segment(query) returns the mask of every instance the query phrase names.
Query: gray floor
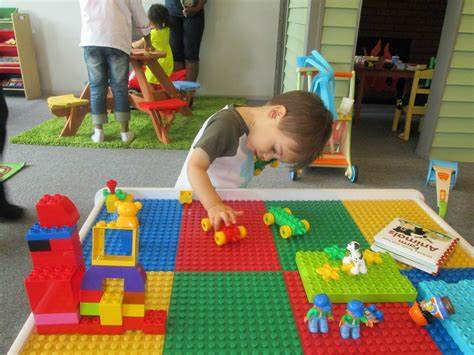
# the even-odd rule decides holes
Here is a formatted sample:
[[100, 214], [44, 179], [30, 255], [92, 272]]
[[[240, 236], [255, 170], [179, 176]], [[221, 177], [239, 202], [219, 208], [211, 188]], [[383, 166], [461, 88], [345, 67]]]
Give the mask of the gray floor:
[[[35, 220], [34, 204], [45, 193], [60, 193], [68, 195], [75, 203], [82, 214], [81, 223], [92, 207], [94, 193], [102, 187], [107, 179], [116, 178], [122, 186], [153, 187], [169, 187], [173, 186], [185, 157], [186, 151], [136, 150], [110, 150], [14, 145], [9, 144], [3, 161], [10, 162], [26, 161], [28, 166], [6, 184], [12, 200], [28, 209], [28, 216], [21, 222], [0, 224], [0, 319], [0, 353], [4, 353], [10, 346], [29, 312], [22, 281], [30, 269], [29, 256], [24, 238], [26, 231]], [[339, 169], [314, 169], [307, 171], [300, 182], [290, 182], [285, 169], [270, 169], [252, 182], [252, 187], [333, 188], [413, 188], [422, 192], [430, 206], [434, 207], [436, 203], [435, 189], [424, 185], [427, 162], [414, 155], [414, 142], [404, 143], [390, 133], [392, 107], [368, 106], [364, 108], [361, 124], [355, 127], [353, 134], [353, 161], [358, 165], [360, 173], [359, 183], [351, 185]], [[474, 239], [472, 211], [474, 207], [474, 164], [461, 164], [459, 178], [455, 190], [451, 192], [447, 221], [462, 235], [472, 243]], [[22, 98], [7, 98], [10, 109], [9, 134], [15, 135], [38, 124], [51, 116], [44, 100], [27, 101]]]

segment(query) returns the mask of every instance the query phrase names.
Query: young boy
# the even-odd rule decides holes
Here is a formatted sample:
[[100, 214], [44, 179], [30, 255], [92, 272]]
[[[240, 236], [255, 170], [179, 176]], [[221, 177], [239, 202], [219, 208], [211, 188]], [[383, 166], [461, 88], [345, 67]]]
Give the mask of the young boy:
[[116, 120], [121, 123], [121, 137], [123, 142], [130, 142], [134, 137], [133, 133], [129, 131], [129, 125], [130, 113], [128, 97], [129, 56], [132, 42], [132, 20], [137, 30], [145, 37], [147, 49], [151, 47], [150, 40], [150, 25], [140, 0], [80, 0], [81, 18], [82, 25], [80, 46], [84, 49], [84, 58], [87, 66], [90, 88], [90, 102], [92, 121], [95, 126], [94, 133], [91, 138], [94, 142], [99, 143], [104, 141], [103, 124], [107, 122], [106, 99], [107, 89], [110, 83], [113, 92], [114, 104], [114, 112]]
[[236, 217], [242, 213], [224, 204], [214, 188], [230, 188], [245, 187], [253, 176], [254, 163], [253, 159], [254, 155], [263, 160], [277, 159], [283, 162], [291, 164], [298, 169], [308, 165], [319, 155], [330, 136], [332, 127], [332, 117], [318, 96], [312, 93], [301, 91], [291, 91], [275, 97], [264, 106], [254, 107], [228, 105], [210, 117], [204, 124], [196, 136], [175, 186], [179, 189], [193, 189], [206, 210], [213, 226], [218, 229], [222, 221], [227, 225], [236, 222]]

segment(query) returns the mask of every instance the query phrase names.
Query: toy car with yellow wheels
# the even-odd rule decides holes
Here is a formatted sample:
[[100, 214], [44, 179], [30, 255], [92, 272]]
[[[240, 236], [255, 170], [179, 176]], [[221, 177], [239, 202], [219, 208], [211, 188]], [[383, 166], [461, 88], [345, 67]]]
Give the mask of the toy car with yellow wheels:
[[[228, 226], [223, 225], [219, 230], [214, 232], [214, 238], [215, 242], [218, 246], [222, 246], [228, 243], [237, 242], [247, 237], [247, 229], [243, 225], [231, 224]], [[208, 232], [213, 229], [210, 221], [208, 218], [203, 218], [201, 221], [201, 227], [204, 232]]]
[[280, 226], [279, 231], [281, 237], [285, 239], [289, 238], [295, 235], [303, 235], [310, 230], [310, 226], [309, 222], [305, 219], [301, 219], [301, 220], [294, 216], [289, 208], [274, 207], [270, 207], [263, 217], [264, 224], [268, 226], [276, 224]]

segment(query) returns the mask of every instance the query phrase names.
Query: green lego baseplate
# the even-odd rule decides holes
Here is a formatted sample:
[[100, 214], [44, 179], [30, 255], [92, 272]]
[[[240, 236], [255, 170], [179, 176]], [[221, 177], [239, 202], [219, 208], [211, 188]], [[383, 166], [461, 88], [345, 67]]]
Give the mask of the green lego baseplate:
[[300, 341], [292, 313], [282, 272], [209, 272], [205, 273], [187, 272], [175, 272], [174, 277], [172, 294], [168, 318], [168, 325], [164, 353], [171, 354], [196, 353], [201, 354], [213, 353], [217, 354], [272, 353], [302, 353]]
[[308, 251], [321, 250], [326, 247], [334, 245], [344, 248], [351, 241], [357, 241], [363, 249], [369, 248], [369, 245], [363, 236], [344, 206], [341, 201], [265, 201], [267, 210], [274, 206], [290, 208], [293, 215], [300, 219], [306, 219], [310, 224], [311, 228], [307, 233], [301, 236], [284, 239], [279, 236], [279, 227], [275, 225], [266, 228], [271, 228], [279, 256], [282, 269], [288, 271], [292, 270], [296, 271], [297, 267], [295, 263], [295, 253], [299, 251]]
[[336, 280], [324, 281], [321, 275], [316, 270], [328, 263], [331, 267], [341, 267], [342, 263], [338, 261], [331, 260], [326, 253], [318, 251], [309, 252], [301, 251], [296, 253], [296, 262], [301, 279], [309, 302], [311, 302], [316, 294], [322, 293], [326, 293], [334, 303], [344, 303], [354, 299], [364, 302], [408, 302], [415, 301], [417, 295], [417, 291], [408, 279], [400, 273], [396, 263], [392, 256], [387, 253], [382, 253], [382, 264], [367, 265], [368, 272], [366, 274], [350, 275], [342, 270], [339, 270], [340, 279]]

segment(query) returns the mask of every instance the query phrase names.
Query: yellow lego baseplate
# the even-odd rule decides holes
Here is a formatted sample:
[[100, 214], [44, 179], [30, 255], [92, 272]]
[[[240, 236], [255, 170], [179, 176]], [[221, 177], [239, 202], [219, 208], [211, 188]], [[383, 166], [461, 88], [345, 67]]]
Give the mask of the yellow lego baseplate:
[[69, 334], [47, 335], [40, 335], [35, 333], [30, 336], [21, 353], [24, 354], [47, 355], [56, 354], [66, 355], [89, 354], [132, 354], [141, 355], [162, 354], [163, 350], [165, 335], [157, 335], [145, 334], [140, 331], [128, 331], [121, 335], [89, 335]]
[[62, 109], [74, 107], [81, 106], [89, 104], [89, 100], [85, 99], [81, 99], [76, 97], [72, 94], [68, 94], [64, 95], [48, 97], [47, 102], [48, 106], [51, 110], [58, 109]]
[[147, 272], [146, 296], [145, 299], [145, 310], [163, 310], [168, 311], [170, 302], [173, 283], [174, 272]]
[[[359, 200], [355, 201], [343, 201], [344, 205], [350, 214], [369, 244], [373, 244], [375, 235], [394, 219], [398, 217], [417, 223], [427, 228], [433, 229], [446, 233], [446, 231], [442, 228], [413, 200], [368, 200], [364, 201]], [[466, 250], [458, 243], [454, 251], [442, 267], [447, 268], [459, 268], [474, 267], [474, 260]], [[403, 264], [399, 263], [400, 268], [411, 268]]]

